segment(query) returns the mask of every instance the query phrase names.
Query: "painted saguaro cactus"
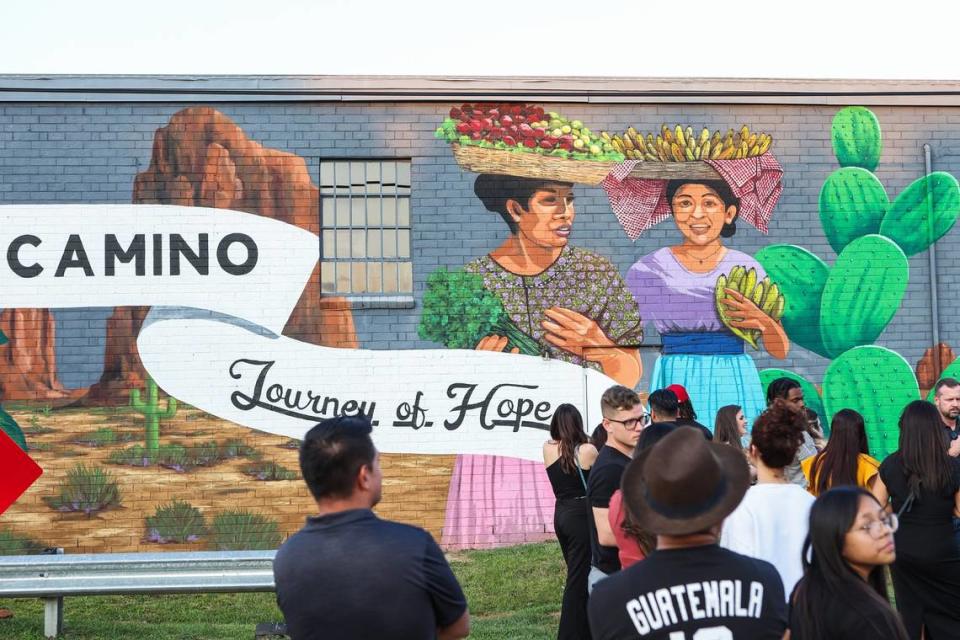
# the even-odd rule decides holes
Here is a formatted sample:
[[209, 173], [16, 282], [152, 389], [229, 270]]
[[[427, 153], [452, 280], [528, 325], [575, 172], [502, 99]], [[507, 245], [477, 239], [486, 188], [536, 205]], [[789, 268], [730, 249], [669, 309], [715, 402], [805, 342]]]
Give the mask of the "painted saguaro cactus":
[[161, 421], [174, 417], [177, 410], [177, 400], [172, 397], [168, 397], [166, 407], [162, 410], [159, 405], [159, 391], [155, 382], [148, 376], [147, 383], [147, 400], [142, 400], [140, 390], [136, 389], [130, 390], [130, 406], [137, 412], [144, 416], [146, 431], [146, 456], [151, 460], [155, 459], [159, 449], [159, 426]]
[[[875, 174], [882, 148], [881, 128], [874, 114], [864, 107], [847, 107], [836, 114], [832, 127], [833, 150], [841, 167], [827, 177], [819, 195], [820, 220], [828, 241], [839, 256], [832, 267], [808, 250], [792, 245], [770, 245], [755, 255], [773, 281], [778, 282], [786, 299], [782, 324], [792, 342], [831, 360], [822, 383], [822, 404], [826, 419], [842, 408], [856, 409], [864, 416], [872, 455], [881, 459], [897, 448], [899, 413], [907, 402], [920, 398], [917, 380], [906, 360], [894, 351], [873, 345], [899, 308], [909, 280], [908, 257], [926, 250], [951, 229], [960, 213], [960, 183], [949, 173], [935, 172], [917, 179], [892, 200]], [[791, 377], [801, 379], [808, 396], [815, 386], [792, 373]], [[772, 371], [761, 377], [767, 383], [774, 376]]]

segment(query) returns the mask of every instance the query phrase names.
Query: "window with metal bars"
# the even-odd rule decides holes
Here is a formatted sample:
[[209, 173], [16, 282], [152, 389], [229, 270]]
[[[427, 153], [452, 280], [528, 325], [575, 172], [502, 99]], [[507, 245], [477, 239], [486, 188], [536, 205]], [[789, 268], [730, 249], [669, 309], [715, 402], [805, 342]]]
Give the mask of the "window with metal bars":
[[323, 293], [350, 295], [393, 296], [412, 293], [411, 231], [410, 210], [410, 159], [322, 160], [320, 164], [320, 215], [322, 234], [321, 289]]

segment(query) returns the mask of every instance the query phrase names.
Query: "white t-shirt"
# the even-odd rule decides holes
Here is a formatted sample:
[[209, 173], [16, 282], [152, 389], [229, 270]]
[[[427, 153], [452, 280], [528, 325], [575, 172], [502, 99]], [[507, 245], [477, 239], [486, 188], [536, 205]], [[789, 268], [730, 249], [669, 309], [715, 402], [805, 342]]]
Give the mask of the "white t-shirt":
[[723, 523], [720, 545], [735, 552], [770, 562], [777, 568], [783, 582], [785, 595], [789, 597], [796, 583], [802, 576], [802, 547], [808, 531], [810, 509], [816, 498], [796, 484], [772, 484], [764, 483], [755, 485], [749, 489], [740, 505]]

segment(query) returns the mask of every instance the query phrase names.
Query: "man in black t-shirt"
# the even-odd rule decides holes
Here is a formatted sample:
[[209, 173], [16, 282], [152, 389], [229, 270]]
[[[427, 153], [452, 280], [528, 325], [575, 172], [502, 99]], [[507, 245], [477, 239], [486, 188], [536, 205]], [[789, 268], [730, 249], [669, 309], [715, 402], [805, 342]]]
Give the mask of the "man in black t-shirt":
[[590, 521], [591, 549], [591, 569], [588, 581], [589, 591], [599, 580], [621, 569], [616, 543], [608, 517], [610, 497], [620, 488], [621, 476], [632, 455], [641, 431], [649, 422], [649, 416], [645, 412], [638, 395], [631, 389], [621, 386], [614, 386], [605, 391], [601, 399], [602, 425], [609, 435], [590, 471], [587, 488], [587, 496], [592, 509], [593, 517]]
[[635, 638], [666, 640], [781, 640], [786, 629], [786, 607], [782, 581], [773, 565], [718, 547], [721, 522], [738, 506], [750, 484], [749, 468], [741, 451], [725, 445], [708, 442], [692, 427], [678, 427], [652, 447], [640, 452], [623, 473], [624, 506], [643, 527], [657, 535], [657, 550], [642, 561], [597, 583], [589, 602], [590, 626], [594, 640], [617, 640]]
[[[680, 398], [673, 389], [669, 387], [653, 391], [648, 398], [651, 416], [654, 423], [666, 423], [678, 426], [690, 426], [698, 429], [707, 440], [712, 440], [713, 436], [711, 431], [707, 427], [692, 419], [680, 418]], [[670, 385], [675, 388], [684, 389], [679, 385]]]
[[469, 617], [465, 597], [445, 558], [430, 534], [419, 528], [378, 519], [370, 509], [380, 500], [382, 479], [377, 452], [371, 440], [371, 423], [363, 417], [339, 417], [321, 422], [307, 433], [300, 449], [300, 466], [305, 481], [317, 502], [319, 516], [308, 518], [305, 526], [280, 546], [274, 564], [277, 602], [284, 615], [291, 640], [353, 640], [366, 637], [381, 640], [454, 640], [469, 635]]

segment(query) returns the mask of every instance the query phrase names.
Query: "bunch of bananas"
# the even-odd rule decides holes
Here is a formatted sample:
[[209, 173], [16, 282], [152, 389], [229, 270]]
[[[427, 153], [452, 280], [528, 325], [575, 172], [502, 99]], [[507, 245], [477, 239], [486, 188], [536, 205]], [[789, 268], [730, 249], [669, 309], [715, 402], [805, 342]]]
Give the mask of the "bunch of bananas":
[[760, 330], [752, 329], [743, 330], [731, 326], [728, 306], [721, 302], [729, 296], [724, 289], [729, 289], [737, 291], [750, 300], [766, 314], [774, 320], [779, 322], [784, 312], [785, 300], [777, 284], [772, 282], [768, 276], [757, 282], [758, 275], [755, 268], [748, 269], [739, 265], [732, 268], [728, 275], [720, 275], [715, 286], [715, 294], [716, 306], [721, 321], [736, 335], [743, 339], [756, 349], [761, 335]]
[[605, 131], [600, 133], [603, 140], [629, 159], [662, 162], [681, 162], [711, 159], [715, 160], [738, 159], [757, 156], [767, 152], [772, 142], [770, 134], [751, 132], [745, 124], [737, 133], [731, 128], [724, 137], [719, 130], [712, 134], [706, 127], [698, 134], [689, 126], [684, 129], [680, 124], [672, 130], [664, 123], [659, 136], [649, 132], [645, 137], [630, 126], [623, 135], [617, 134], [611, 135]]

